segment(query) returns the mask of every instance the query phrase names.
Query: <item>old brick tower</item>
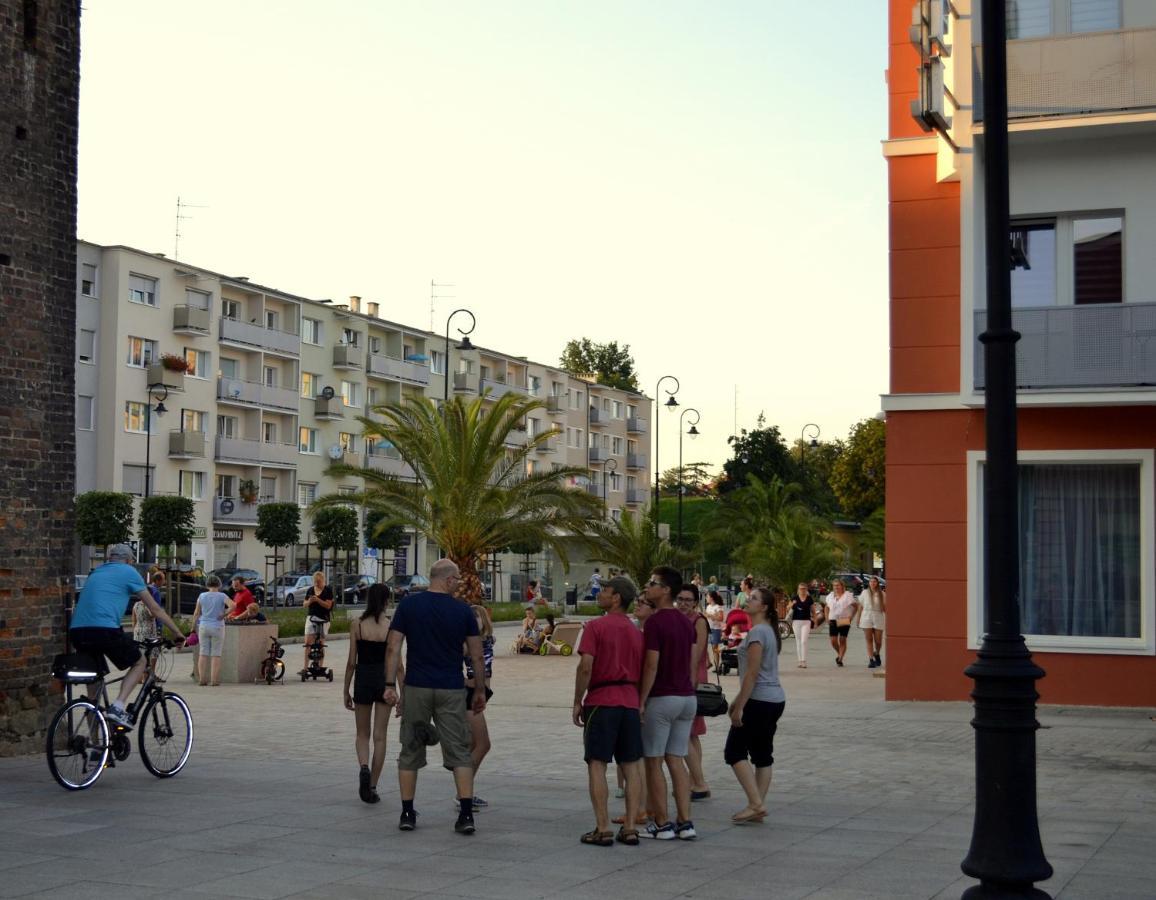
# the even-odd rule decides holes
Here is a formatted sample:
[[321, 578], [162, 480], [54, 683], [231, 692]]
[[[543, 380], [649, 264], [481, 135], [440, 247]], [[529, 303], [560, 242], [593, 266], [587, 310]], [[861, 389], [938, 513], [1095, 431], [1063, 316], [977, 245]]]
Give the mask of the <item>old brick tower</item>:
[[62, 588], [73, 571], [74, 419], [74, 311], [80, 6], [78, 0], [0, 0], [0, 326], [3, 338], [0, 342], [0, 755], [39, 751], [46, 721], [58, 699], [50, 687], [50, 662], [63, 643]]

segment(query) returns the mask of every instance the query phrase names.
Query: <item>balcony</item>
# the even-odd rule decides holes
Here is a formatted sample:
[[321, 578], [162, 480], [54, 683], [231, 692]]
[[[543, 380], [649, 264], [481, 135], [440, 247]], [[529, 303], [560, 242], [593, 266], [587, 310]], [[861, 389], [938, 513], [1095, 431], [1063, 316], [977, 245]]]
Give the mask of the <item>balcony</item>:
[[238, 498], [224, 497], [214, 498], [213, 515], [213, 523], [224, 523], [246, 525], [257, 525], [257, 519], [258, 503], [245, 503]]
[[[1156, 386], [1156, 303], [1117, 303], [1093, 305], [1012, 309], [1013, 326], [1022, 336], [1016, 347], [1017, 387], [1024, 390], [1043, 389], [1145, 387]], [[978, 338], [986, 327], [986, 310], [977, 310], [974, 315], [974, 376], [976, 390], [982, 390], [985, 384], [983, 348]]]
[[523, 395], [528, 395], [528, 388], [523, 385], [508, 383], [499, 380], [481, 379], [479, 383], [479, 393], [484, 395], [488, 392], [489, 399], [497, 399], [507, 394], [512, 393]]
[[[428, 365], [410, 362], [379, 354], [370, 354], [367, 362], [366, 371], [369, 376], [389, 380], [399, 380], [414, 384], [427, 385], [430, 380], [430, 370]], [[455, 390], [456, 384], [457, 375], [455, 375]]]
[[[1055, 35], [1047, 37], [1007, 41], [1008, 120], [1136, 112], [1156, 108], [1156, 29], [1130, 29], [1118, 31]], [[973, 48], [975, 122], [982, 121], [982, 45]]]
[[528, 433], [525, 428], [515, 428], [508, 433], [505, 439], [506, 446], [517, 447], [524, 447], [528, 439]]
[[404, 462], [396, 449], [392, 448], [376, 450], [365, 458], [367, 467], [386, 474], [401, 477], [412, 477], [413, 473], [409, 466]]
[[546, 411], [549, 413], [560, 413], [563, 409], [563, 397], [552, 395], [546, 399]]
[[627, 505], [640, 505], [646, 503], [648, 499], [648, 491], [636, 488], [628, 488], [625, 493], [626, 494], [625, 501]]
[[323, 397], [317, 397], [314, 399], [315, 407], [314, 413], [317, 420], [336, 420], [344, 417], [343, 400], [339, 394], [329, 398]]
[[608, 424], [609, 416], [605, 413], [595, 407], [591, 406], [588, 411], [588, 420], [590, 425], [596, 425], [603, 426]]
[[344, 448], [341, 458], [335, 461], [343, 465], [351, 467], [361, 468], [363, 464], [363, 454], [355, 450], [348, 448]]
[[610, 454], [608, 450], [600, 448], [588, 448], [588, 463], [603, 463], [609, 458]]
[[244, 465], [266, 465], [282, 467], [296, 467], [299, 451], [297, 444], [267, 443], [256, 440], [229, 437], [218, 435], [216, 439], [215, 460], [222, 463], [232, 463]]
[[218, 379], [217, 398], [222, 401], [246, 405], [253, 405], [297, 412], [299, 398], [297, 390], [272, 386], [256, 382], [243, 381], [239, 379], [222, 377]]
[[536, 452], [543, 454], [553, 454], [557, 452], [557, 441], [552, 438], [541, 442], [535, 448]]
[[357, 369], [361, 368], [361, 353], [360, 348], [355, 345], [345, 344], [339, 344], [334, 347], [333, 361], [332, 364], [334, 369]]
[[248, 348], [258, 350], [263, 349], [298, 356], [300, 349], [300, 339], [298, 334], [271, 329], [267, 329], [256, 323], [248, 323], [228, 318], [221, 318], [219, 338], [222, 341], [242, 345]]
[[469, 383], [469, 374], [460, 372], [453, 375], [453, 390], [456, 392], [470, 392], [472, 389]]
[[586, 485], [586, 491], [593, 496], [601, 499], [605, 499], [605, 493], [602, 484], [597, 481], [592, 481]]
[[146, 385], [150, 386], [163, 384], [169, 391], [184, 392], [184, 385], [185, 373], [169, 370], [160, 362], [149, 363], [146, 369]]
[[192, 431], [172, 430], [169, 435], [168, 454], [170, 458], [204, 458], [206, 441], [204, 434], [198, 431]]
[[196, 335], [208, 335], [210, 326], [210, 312], [206, 309], [188, 305], [179, 305], [174, 307], [173, 314], [173, 331], [177, 333]]
[[639, 434], [647, 433], [647, 424], [646, 420], [635, 416], [627, 418], [626, 427], [627, 433]]
[[645, 454], [633, 453], [628, 453], [626, 457], [626, 469], [645, 469], [647, 464], [647, 458]]

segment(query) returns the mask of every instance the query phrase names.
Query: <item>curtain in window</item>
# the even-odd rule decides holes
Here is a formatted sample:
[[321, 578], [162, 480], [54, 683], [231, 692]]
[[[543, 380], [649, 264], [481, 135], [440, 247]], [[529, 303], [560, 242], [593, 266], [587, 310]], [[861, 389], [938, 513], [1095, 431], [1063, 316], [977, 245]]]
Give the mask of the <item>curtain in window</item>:
[[1135, 464], [1075, 465], [1047, 465], [1027, 464], [1019, 466], [1019, 488], [1022, 628], [1025, 634], [1095, 637], [1140, 637], [1140, 585], [1140, 466]]

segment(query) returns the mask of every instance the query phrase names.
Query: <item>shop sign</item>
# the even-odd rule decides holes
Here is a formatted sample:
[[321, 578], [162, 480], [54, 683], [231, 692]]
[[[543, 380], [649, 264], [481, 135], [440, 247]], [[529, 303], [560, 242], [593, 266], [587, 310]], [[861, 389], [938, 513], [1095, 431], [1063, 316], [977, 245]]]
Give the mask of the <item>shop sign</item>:
[[243, 531], [239, 528], [214, 528], [213, 537], [214, 541], [241, 541], [243, 537]]

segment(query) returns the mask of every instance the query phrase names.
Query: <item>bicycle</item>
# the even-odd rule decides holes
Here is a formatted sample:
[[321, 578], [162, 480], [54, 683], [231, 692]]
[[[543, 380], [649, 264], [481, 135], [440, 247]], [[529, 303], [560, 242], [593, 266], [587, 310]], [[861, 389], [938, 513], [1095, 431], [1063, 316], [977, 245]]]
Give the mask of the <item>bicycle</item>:
[[266, 658], [262, 660], [259, 677], [271, 686], [275, 681], [280, 682], [284, 678], [285, 666], [283, 659], [285, 652], [284, 648], [276, 637], [270, 636], [271, 644]]
[[[84, 654], [73, 653], [56, 656], [52, 675], [65, 684], [66, 702], [55, 715], [48, 730], [46, 748], [49, 769], [56, 781], [67, 790], [83, 790], [93, 785], [105, 769], [127, 759], [131, 752], [131, 739], [128, 730], [109, 721], [105, 714], [109, 704], [107, 687], [123, 680], [124, 676], [105, 682], [109, 670], [103, 658], [95, 659]], [[150, 640], [139, 643], [149, 660], [146, 675], [135, 697], [126, 710], [137, 728], [139, 752], [146, 769], [157, 778], [169, 778], [179, 773], [188, 761], [193, 746], [193, 721], [189, 707], [181, 696], [162, 687], [166, 680], [155, 671], [161, 652], [175, 646], [169, 640]], [[86, 685], [97, 699], [72, 697], [72, 685]]]

